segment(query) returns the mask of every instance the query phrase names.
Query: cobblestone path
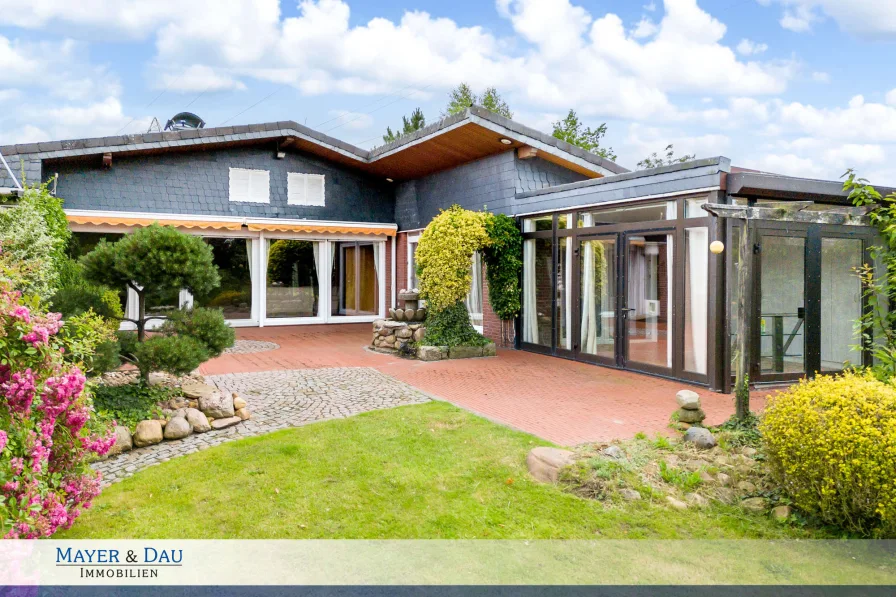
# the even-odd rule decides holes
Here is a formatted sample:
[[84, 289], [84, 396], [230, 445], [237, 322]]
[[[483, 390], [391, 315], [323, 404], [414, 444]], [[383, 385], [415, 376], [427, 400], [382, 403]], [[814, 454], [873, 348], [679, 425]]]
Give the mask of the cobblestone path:
[[94, 468], [104, 474], [104, 485], [117, 482], [145, 468], [225, 442], [324, 420], [342, 418], [368, 411], [430, 401], [426, 395], [412, 387], [372, 368], [365, 367], [286, 370], [206, 376], [206, 382], [229, 392], [236, 392], [247, 401], [252, 418], [237, 425], [222, 430], [190, 435], [182, 440], [166, 441], [152, 446], [136, 449], [94, 464]]

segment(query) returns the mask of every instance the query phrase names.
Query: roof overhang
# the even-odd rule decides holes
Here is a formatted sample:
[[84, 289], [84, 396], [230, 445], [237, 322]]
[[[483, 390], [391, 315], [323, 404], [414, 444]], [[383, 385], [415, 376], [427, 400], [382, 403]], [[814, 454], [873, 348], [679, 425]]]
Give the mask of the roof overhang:
[[365, 172], [376, 177], [395, 181], [410, 180], [455, 167], [488, 156], [524, 148], [533, 148], [539, 157], [591, 178], [623, 173], [628, 170], [610, 161], [541, 132], [524, 126], [477, 106], [472, 106], [466, 110], [383, 146], [368, 151], [290, 121], [241, 126], [223, 127], [16, 145], [0, 148], [6, 154], [44, 160], [92, 159], [105, 154], [123, 156], [211, 149], [237, 146], [270, 144], [271, 149], [306, 152]]
[[[733, 172], [727, 176], [727, 193], [732, 196], [759, 199], [782, 199], [798, 201], [808, 201], [849, 204], [848, 198], [849, 192], [843, 189], [843, 183], [834, 181], [827, 181], [758, 173], [742, 172]], [[893, 189], [878, 187], [877, 189], [883, 196], [892, 193]]]

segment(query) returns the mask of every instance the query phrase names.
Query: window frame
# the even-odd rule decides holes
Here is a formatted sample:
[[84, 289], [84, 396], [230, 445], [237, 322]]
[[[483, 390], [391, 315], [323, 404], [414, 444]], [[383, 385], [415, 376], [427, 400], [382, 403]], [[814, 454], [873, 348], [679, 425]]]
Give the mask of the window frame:
[[[228, 196], [229, 202], [263, 204], [270, 204], [270, 171], [261, 169], [252, 169], [236, 167], [229, 167], [229, 177]], [[247, 173], [248, 177], [248, 184], [245, 198], [234, 198], [234, 175], [237, 173]], [[264, 197], [257, 196], [254, 192], [255, 187], [258, 182], [253, 183], [253, 179], [262, 174], [264, 175]]]
[[[290, 205], [312, 207], [325, 207], [326, 203], [326, 178], [324, 174], [301, 173], [295, 172], [287, 172], [287, 204]], [[320, 194], [319, 201], [309, 201], [309, 181], [313, 179], [320, 179]], [[298, 193], [298, 187], [301, 183], [301, 199], [294, 198]]]

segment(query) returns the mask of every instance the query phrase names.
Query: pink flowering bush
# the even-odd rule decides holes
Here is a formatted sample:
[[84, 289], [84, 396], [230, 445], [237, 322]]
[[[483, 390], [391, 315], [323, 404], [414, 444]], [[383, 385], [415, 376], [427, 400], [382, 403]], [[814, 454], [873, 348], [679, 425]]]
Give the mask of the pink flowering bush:
[[62, 325], [58, 314], [42, 312], [35, 301], [24, 299], [5, 282], [0, 281], [0, 534], [5, 538], [31, 538], [50, 537], [58, 528], [67, 529], [100, 491], [100, 475], [89, 467], [89, 462], [98, 455], [105, 455], [114, 443], [114, 433], [94, 417], [90, 399], [85, 390], [85, 377], [79, 368], [65, 362], [63, 340], [57, 335]]

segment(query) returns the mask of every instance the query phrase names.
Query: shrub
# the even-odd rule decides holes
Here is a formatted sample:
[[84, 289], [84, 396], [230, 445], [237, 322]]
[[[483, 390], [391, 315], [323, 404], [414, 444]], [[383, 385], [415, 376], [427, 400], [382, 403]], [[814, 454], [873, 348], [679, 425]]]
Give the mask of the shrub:
[[58, 281], [58, 274], [53, 257], [56, 249], [55, 243], [39, 210], [33, 204], [23, 203], [9, 209], [0, 209], [0, 246], [7, 260], [23, 265], [18, 270], [15, 289], [26, 295], [36, 295], [45, 299], [52, 295]]
[[64, 318], [69, 318], [90, 311], [104, 318], [117, 321], [123, 317], [123, 313], [117, 292], [101, 286], [83, 283], [81, 284], [66, 284], [57, 289], [49, 301], [54, 310], [62, 313]]
[[188, 336], [174, 336], [156, 335], [136, 344], [133, 349], [133, 354], [142, 377], [147, 380], [150, 371], [165, 371], [174, 375], [187, 375], [210, 357], [205, 347], [200, 341]]
[[99, 386], [95, 389], [93, 401], [98, 416], [104, 420], [116, 422], [133, 430], [140, 421], [157, 417], [161, 414], [157, 404], [168, 399], [175, 393], [174, 389], [159, 387], [151, 387], [141, 383], [116, 386]]
[[520, 278], [522, 271], [522, 236], [513, 219], [503, 214], [497, 214], [486, 218], [485, 227], [491, 243], [483, 251], [488, 283], [489, 303], [501, 321], [512, 320], [519, 314], [521, 307], [521, 297]]
[[188, 336], [198, 341], [204, 345], [210, 357], [215, 357], [219, 355], [227, 348], [233, 346], [235, 339], [235, 331], [226, 323], [221, 309], [211, 309], [198, 307], [190, 310], [182, 310], [173, 312], [161, 327], [160, 332], [167, 336]]
[[769, 403], [760, 425], [772, 474], [799, 508], [828, 522], [862, 535], [891, 536], [896, 532], [896, 388], [876, 380], [870, 372], [849, 371], [840, 376], [820, 376], [811, 381], [803, 381], [786, 392], [776, 395]]
[[428, 346], [484, 346], [491, 341], [481, 335], [472, 327], [467, 309], [463, 302], [457, 302], [452, 306], [440, 311], [429, 310], [426, 319], [426, 333], [421, 343]]
[[115, 436], [94, 415], [90, 399], [85, 390], [85, 377], [79, 369], [63, 361], [62, 352], [63, 344], [57, 334], [62, 324], [59, 314], [45, 313], [38, 308], [36, 299], [23, 300], [19, 292], [13, 292], [5, 281], [0, 281], [0, 353], [4, 356], [0, 369], [0, 474], [0, 533], [6, 538], [29, 538], [50, 537], [58, 528], [68, 528], [99, 492], [101, 476], [89, 467], [89, 461], [97, 455], [106, 454], [114, 442]]
[[110, 324], [91, 310], [68, 318], [61, 329], [59, 336], [66, 350], [64, 358], [68, 361], [79, 366], [87, 373], [100, 374], [109, 369], [97, 370], [99, 364], [101, 369], [108, 364], [108, 354], [97, 353], [100, 346], [104, 346], [103, 350], [108, 352], [115, 342], [115, 332]]

